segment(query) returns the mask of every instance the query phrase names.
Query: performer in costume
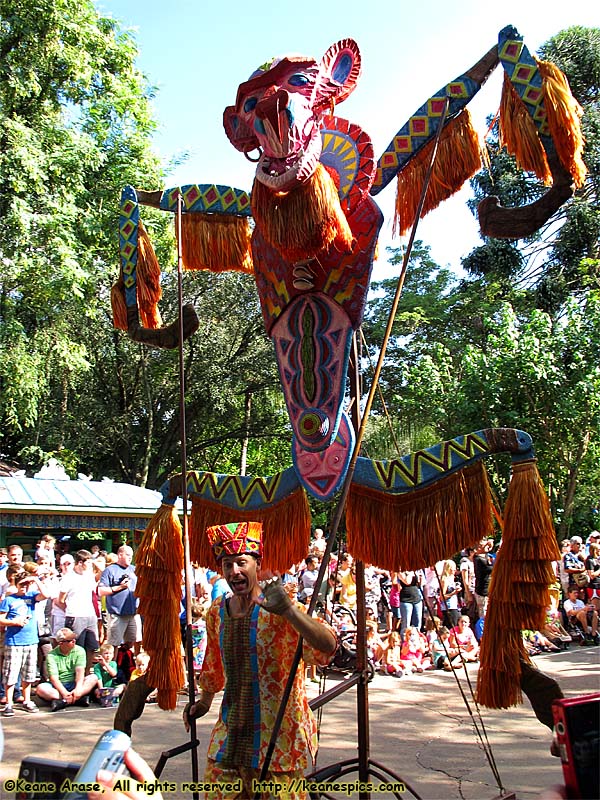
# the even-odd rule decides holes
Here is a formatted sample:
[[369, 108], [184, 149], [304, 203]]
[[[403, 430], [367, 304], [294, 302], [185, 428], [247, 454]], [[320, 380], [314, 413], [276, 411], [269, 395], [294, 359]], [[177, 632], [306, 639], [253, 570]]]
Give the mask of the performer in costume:
[[[210, 740], [205, 781], [213, 783], [240, 782], [241, 791], [226, 792], [213, 791], [207, 797], [252, 797], [268, 747], [271, 733], [300, 636], [304, 639], [303, 658], [307, 663], [326, 664], [336, 649], [336, 638], [331, 628], [320, 620], [307, 616], [300, 604], [291, 601], [278, 578], [272, 577], [259, 583], [262, 549], [262, 527], [260, 523], [244, 522], [213, 526], [207, 530], [210, 543], [221, 570], [231, 589], [231, 593], [215, 600], [207, 615], [207, 647], [203, 669], [199, 678], [200, 698], [183, 712], [186, 729], [190, 718], [198, 718], [209, 711], [215, 693], [225, 689], [221, 709]], [[314, 755], [316, 748], [316, 723], [308, 704], [304, 686], [304, 670], [302, 660], [299, 665], [271, 761], [267, 779], [287, 787], [273, 796], [305, 797], [306, 793], [293, 786], [292, 781], [303, 778], [309, 754]]]

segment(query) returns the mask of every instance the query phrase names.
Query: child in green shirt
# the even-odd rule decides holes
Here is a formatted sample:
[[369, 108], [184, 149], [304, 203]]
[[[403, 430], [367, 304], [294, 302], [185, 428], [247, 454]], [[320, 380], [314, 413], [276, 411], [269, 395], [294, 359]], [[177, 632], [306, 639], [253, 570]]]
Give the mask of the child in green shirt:
[[98, 679], [98, 684], [95, 690], [95, 697], [103, 704], [112, 705], [116, 698], [120, 696], [124, 690], [125, 684], [117, 684], [117, 664], [114, 658], [114, 647], [106, 642], [101, 647], [94, 660], [93, 672]]

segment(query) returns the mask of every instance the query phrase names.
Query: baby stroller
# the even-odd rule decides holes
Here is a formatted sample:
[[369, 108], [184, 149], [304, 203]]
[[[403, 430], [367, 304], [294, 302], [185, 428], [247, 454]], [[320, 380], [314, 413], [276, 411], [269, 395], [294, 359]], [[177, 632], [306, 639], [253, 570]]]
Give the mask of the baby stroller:
[[[356, 672], [358, 663], [356, 647], [356, 616], [352, 610], [336, 603], [333, 608], [333, 623], [338, 633], [338, 647], [331, 663], [326, 667], [316, 669], [321, 674], [331, 672], [350, 674]], [[375, 668], [371, 659], [367, 656], [368, 681], [372, 680], [375, 673]]]

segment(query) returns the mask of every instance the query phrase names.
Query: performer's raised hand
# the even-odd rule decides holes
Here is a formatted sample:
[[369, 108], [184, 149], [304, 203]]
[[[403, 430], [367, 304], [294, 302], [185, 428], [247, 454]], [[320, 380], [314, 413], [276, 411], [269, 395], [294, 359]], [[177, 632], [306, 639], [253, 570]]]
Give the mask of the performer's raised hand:
[[271, 613], [282, 616], [292, 607], [292, 603], [281, 581], [280, 577], [273, 575], [259, 582], [261, 593], [255, 600], [258, 604]]

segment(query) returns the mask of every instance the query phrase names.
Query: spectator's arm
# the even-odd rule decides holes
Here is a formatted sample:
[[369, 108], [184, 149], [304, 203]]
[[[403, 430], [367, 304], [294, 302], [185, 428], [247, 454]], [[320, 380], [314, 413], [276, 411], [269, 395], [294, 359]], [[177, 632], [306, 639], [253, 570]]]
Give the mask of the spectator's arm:
[[83, 682], [85, 677], [85, 666], [76, 666], [75, 669], [75, 686], [73, 690], [73, 694], [81, 697], [81, 691], [83, 686]]
[[38, 590], [35, 600], [37, 602], [41, 600], [48, 599], [51, 595], [51, 587], [47, 586], [45, 581], [41, 581], [36, 577], [34, 575], [34, 582], [36, 583]]
[[116, 662], [111, 662], [103, 658], [102, 658], [101, 662], [103, 667], [110, 676], [111, 678], [115, 678], [117, 674]]

